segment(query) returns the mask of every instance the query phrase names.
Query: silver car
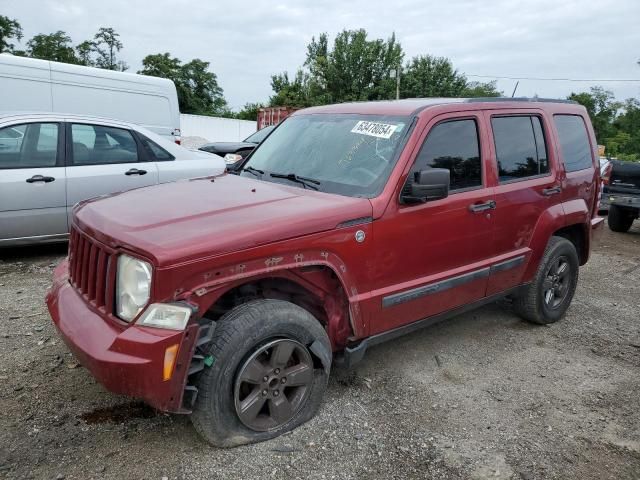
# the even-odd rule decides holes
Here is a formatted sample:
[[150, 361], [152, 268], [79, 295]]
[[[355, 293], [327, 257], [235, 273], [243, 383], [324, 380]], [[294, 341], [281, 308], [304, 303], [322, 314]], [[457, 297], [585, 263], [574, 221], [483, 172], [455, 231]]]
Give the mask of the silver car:
[[27, 244], [59, 241], [67, 238], [72, 207], [81, 200], [105, 194], [182, 179], [221, 174], [225, 168], [224, 159], [205, 152], [187, 150], [137, 125], [95, 117], [45, 113], [30, 113], [20, 114], [0, 113], [0, 247]]

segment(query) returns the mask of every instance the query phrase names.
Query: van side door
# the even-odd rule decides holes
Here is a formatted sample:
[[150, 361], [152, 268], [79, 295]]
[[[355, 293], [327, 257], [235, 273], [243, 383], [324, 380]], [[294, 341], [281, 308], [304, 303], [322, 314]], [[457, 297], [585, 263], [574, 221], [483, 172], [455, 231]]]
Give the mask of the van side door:
[[139, 142], [133, 133], [127, 129], [106, 125], [83, 123], [67, 123], [67, 211], [70, 220], [73, 205], [83, 200], [111, 193], [157, 184], [158, 180], [158, 172], [155, 162], [148, 162]]
[[494, 213], [495, 225], [493, 243], [495, 249], [496, 263], [492, 268], [486, 295], [497, 294], [522, 283], [526, 267], [532, 253], [532, 239], [536, 226], [543, 215], [562, 216], [562, 174], [558, 167], [558, 159], [553, 148], [552, 124], [543, 111], [535, 109], [491, 110], [485, 111], [486, 123], [491, 130], [491, 163], [495, 185], [496, 208]]
[[42, 240], [62, 239], [68, 233], [65, 203], [64, 134], [63, 124], [56, 121], [33, 122], [0, 126], [0, 243], [32, 243], [37, 236]]

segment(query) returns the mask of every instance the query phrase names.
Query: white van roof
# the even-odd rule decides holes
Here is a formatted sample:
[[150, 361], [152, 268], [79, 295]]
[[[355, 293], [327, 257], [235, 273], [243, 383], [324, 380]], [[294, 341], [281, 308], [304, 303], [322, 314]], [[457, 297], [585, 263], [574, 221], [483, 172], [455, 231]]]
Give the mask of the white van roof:
[[53, 72], [58, 72], [97, 78], [106, 78], [110, 80], [129, 82], [147, 85], [155, 85], [165, 87], [174, 83], [171, 80], [163, 78], [126, 72], [115, 71], [79, 65], [70, 64], [26, 57], [16, 56], [6, 52], [0, 54], [0, 63], [7, 65], [14, 65], [19, 67], [49, 70]]

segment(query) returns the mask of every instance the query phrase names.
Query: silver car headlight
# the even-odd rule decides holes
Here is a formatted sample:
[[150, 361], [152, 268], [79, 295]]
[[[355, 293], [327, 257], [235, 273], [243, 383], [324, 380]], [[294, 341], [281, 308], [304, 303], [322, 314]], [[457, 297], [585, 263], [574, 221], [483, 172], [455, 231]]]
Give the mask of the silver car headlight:
[[225, 155], [224, 159], [226, 164], [232, 164], [237, 162], [243, 159], [242, 155], [236, 154], [232, 154], [230, 153]]
[[152, 274], [152, 268], [149, 263], [135, 258], [125, 254], [118, 256], [117, 270], [116, 291], [116, 308], [118, 317], [128, 322], [132, 321], [149, 302]]

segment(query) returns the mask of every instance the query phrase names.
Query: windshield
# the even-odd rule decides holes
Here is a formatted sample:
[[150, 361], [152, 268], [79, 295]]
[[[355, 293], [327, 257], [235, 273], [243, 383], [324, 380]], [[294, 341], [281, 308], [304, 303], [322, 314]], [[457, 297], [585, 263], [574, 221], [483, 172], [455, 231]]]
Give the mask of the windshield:
[[276, 126], [268, 126], [254, 133], [245, 139], [244, 142], [251, 143], [259, 144], [275, 127]]
[[[400, 144], [408, 127], [409, 117], [345, 114], [295, 115], [287, 119], [258, 147], [245, 165], [241, 176], [258, 176], [263, 180], [294, 185], [330, 193], [371, 198], [381, 191], [395, 163]], [[293, 180], [292, 175], [308, 180], [303, 182]]]

